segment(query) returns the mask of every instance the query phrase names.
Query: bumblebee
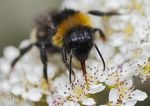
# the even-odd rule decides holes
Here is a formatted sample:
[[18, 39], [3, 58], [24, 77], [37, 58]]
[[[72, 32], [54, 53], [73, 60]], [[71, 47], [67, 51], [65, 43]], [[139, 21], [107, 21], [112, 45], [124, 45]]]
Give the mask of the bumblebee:
[[92, 10], [87, 12], [83, 12], [71, 9], [64, 9], [64, 10], [52, 12], [49, 12], [45, 14], [40, 16], [39, 18], [35, 19], [36, 27], [35, 26], [36, 31], [34, 32], [36, 32], [33, 36], [35, 37], [35, 41], [27, 47], [20, 49], [20, 55], [14, 59], [11, 65], [12, 69], [13, 68], [20, 58], [25, 54], [34, 46], [38, 47], [40, 54], [40, 58], [43, 65], [43, 74], [44, 78], [47, 82], [48, 84], [47, 65], [48, 59], [47, 55], [49, 55], [47, 53], [53, 54], [58, 53], [62, 58], [64, 65], [69, 71], [69, 79], [71, 84], [71, 75], [75, 75], [75, 73], [73, 69], [72, 68], [72, 57], [73, 57], [80, 63], [83, 74], [86, 81], [86, 67], [85, 62], [87, 59], [92, 48], [93, 46], [96, 49], [102, 61], [103, 65], [103, 70], [105, 70], [105, 62], [100, 52], [100, 51], [94, 42], [95, 37], [94, 36], [96, 32], [99, 32], [100, 37], [104, 40], [105, 40], [105, 35], [101, 29], [96, 28], [92, 27], [92, 24], [91, 19], [89, 15], [102, 16], [106, 16], [119, 15], [119, 13], [115, 12], [107, 12], [107, 13], [99, 11], [94, 11]]

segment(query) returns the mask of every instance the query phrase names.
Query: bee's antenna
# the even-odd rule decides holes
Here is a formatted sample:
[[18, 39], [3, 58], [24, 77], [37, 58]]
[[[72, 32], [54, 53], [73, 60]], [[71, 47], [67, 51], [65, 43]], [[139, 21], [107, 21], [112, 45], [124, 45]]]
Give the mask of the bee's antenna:
[[[68, 62], [66, 52], [65, 47], [62, 48], [62, 54], [61, 52], [62, 58], [62, 59], [66, 67], [69, 72], [69, 77], [70, 83], [71, 85], [71, 74], [75, 76], [74, 70], [73, 72], [73, 70], [71, 64], [72, 66], [72, 54], [71, 52], [69, 63]], [[75, 79], [75, 78], [74, 76], [74, 81]]]
[[104, 59], [101, 53], [96, 44], [94, 44], [95, 47], [102, 61], [103, 65], [103, 71], [105, 71], [105, 67], [106, 67]]

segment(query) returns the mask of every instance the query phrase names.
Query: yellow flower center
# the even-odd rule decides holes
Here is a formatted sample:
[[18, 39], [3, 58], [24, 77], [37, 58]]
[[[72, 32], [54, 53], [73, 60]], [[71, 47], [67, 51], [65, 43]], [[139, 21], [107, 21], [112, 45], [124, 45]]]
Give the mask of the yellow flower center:
[[77, 87], [74, 89], [74, 93], [76, 97], [80, 98], [81, 96], [84, 92], [82, 88], [81, 87]]
[[143, 74], [150, 74], [150, 62], [149, 62], [146, 64], [145, 65], [143, 68], [143, 72], [144, 70]]
[[127, 38], [131, 37], [133, 35], [134, 29], [133, 25], [130, 23], [128, 23], [128, 24], [124, 30], [125, 33]]

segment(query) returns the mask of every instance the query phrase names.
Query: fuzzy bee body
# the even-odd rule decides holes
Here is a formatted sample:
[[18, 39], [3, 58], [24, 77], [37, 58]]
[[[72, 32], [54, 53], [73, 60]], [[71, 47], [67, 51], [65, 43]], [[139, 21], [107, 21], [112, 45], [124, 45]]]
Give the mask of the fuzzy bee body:
[[[99, 29], [92, 27], [92, 22], [89, 16], [89, 14], [99, 16], [105, 16], [118, 15], [118, 13], [114, 12], [105, 13], [98, 11], [90, 11], [86, 13], [70, 9], [63, 9], [65, 10], [52, 12], [45, 13], [39, 16], [35, 21], [36, 25], [32, 32], [31, 38], [32, 42], [32, 44], [27, 47], [20, 50], [20, 56], [17, 57], [12, 63], [12, 67], [16, 64], [19, 59], [33, 47], [31, 46], [36, 46], [39, 48], [41, 61], [43, 64], [43, 74], [48, 84], [47, 68], [48, 56], [46, 55], [51, 54], [60, 54], [58, 55], [62, 57], [61, 58], [60, 60], [64, 63], [64, 66], [69, 70], [70, 82], [71, 80], [71, 74], [75, 75], [75, 73], [72, 68], [72, 65], [78, 67], [80, 63], [80, 65], [86, 80], [86, 73], [85, 62], [89, 56], [89, 54], [92, 48], [95, 47], [101, 58], [104, 66], [104, 71], [105, 69], [105, 63], [103, 58], [99, 50], [95, 44], [94, 41], [95, 38], [94, 35], [97, 30], [104, 41], [105, 37], [105, 36], [101, 29]], [[72, 59], [73, 57], [73, 61], [72, 63]]]
[[59, 48], [61, 48], [63, 44], [63, 39], [68, 35], [67, 33], [72, 29], [75, 27], [80, 26], [91, 27], [92, 25], [90, 17], [86, 14], [81, 12], [69, 9], [66, 9], [60, 12], [58, 12], [52, 13], [52, 12], [45, 14], [44, 14], [36, 19], [36, 32], [31, 36], [35, 36], [34, 38], [36, 39], [35, 42], [42, 42], [48, 40], [50, 45], [53, 47], [50, 49], [54, 49], [54, 51], [58, 51], [59, 53]]
[[[89, 16], [86, 16], [86, 14], [81, 12], [68, 9], [60, 12], [54, 12], [56, 13], [50, 12], [45, 14], [45, 13], [41, 15], [35, 20], [36, 26], [33, 30], [31, 35], [31, 39], [33, 43], [38, 42], [45, 42], [47, 39], [49, 42], [49, 43], [46, 47], [47, 54], [49, 55], [49, 61], [54, 62], [52, 63], [56, 63], [58, 62], [62, 63], [62, 59], [60, 56], [60, 49], [62, 45], [61, 40], [60, 42], [59, 38], [63, 39], [64, 36], [65, 38], [65, 32], [67, 33], [70, 29], [78, 25], [82, 25], [82, 24], [86, 26], [89, 25], [91, 25], [90, 18]], [[81, 66], [79, 61], [77, 61], [77, 59], [73, 57], [72, 62], [72, 66], [77, 69], [81, 69]], [[59, 66], [64, 69], [63, 65]], [[86, 20], [83, 20], [84, 19]]]

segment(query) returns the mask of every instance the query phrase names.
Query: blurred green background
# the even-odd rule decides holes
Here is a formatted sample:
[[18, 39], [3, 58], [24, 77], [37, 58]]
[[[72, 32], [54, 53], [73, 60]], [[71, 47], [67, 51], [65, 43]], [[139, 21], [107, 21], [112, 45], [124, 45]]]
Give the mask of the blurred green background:
[[35, 17], [36, 16], [40, 13], [48, 9], [55, 8], [59, 8], [63, 0], [0, 0], [0, 55], [1, 57], [3, 48], [9, 45], [13, 45], [18, 46], [18, 45], [23, 39], [28, 38], [29, 38], [30, 33], [34, 23], [34, 21], [33, 21]]
[[[2, 51], [4, 48], [5, 47], [9, 45], [13, 45], [17, 47], [22, 40], [28, 38], [29, 38], [31, 30], [34, 24], [34, 21], [33, 21], [35, 17], [36, 16], [42, 12], [48, 9], [55, 9], [60, 7], [63, 0], [0, 0], [0, 56], [2, 56]], [[146, 85], [139, 88], [143, 90], [143, 91], [147, 91], [148, 95], [150, 95], [150, 82], [147, 82], [143, 85]], [[150, 106], [150, 99], [149, 97], [146, 101], [142, 102], [135, 106]], [[38, 103], [35, 105], [39, 106], [44, 105], [43, 103], [41, 104]], [[136, 80], [137, 84], [137, 86], [142, 85], [137, 83], [141, 81]], [[101, 100], [103, 100], [102, 98]]]

